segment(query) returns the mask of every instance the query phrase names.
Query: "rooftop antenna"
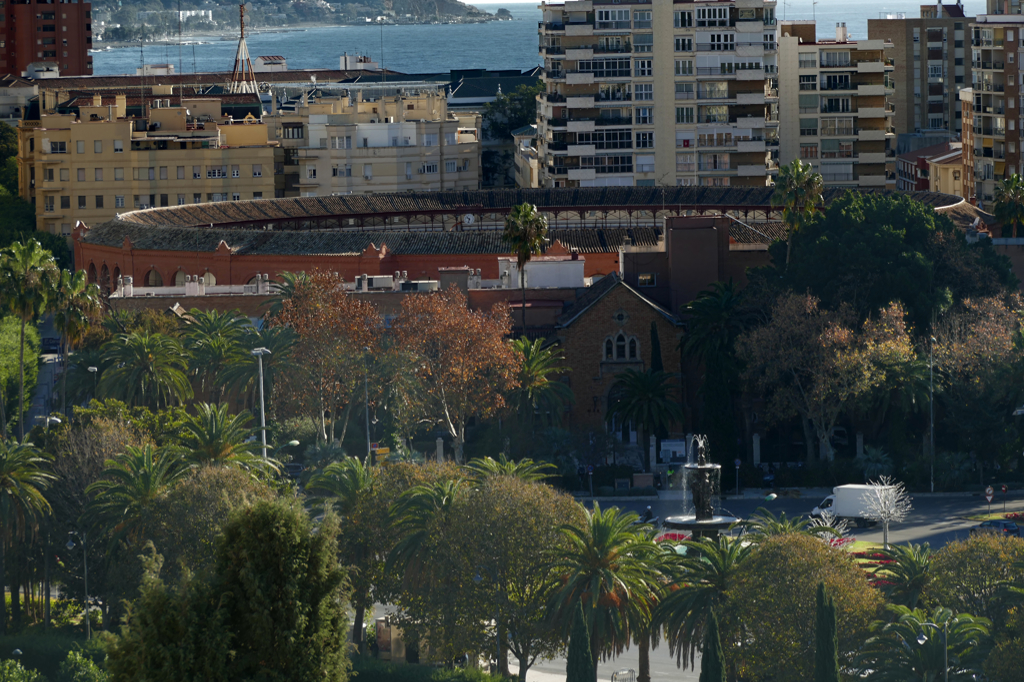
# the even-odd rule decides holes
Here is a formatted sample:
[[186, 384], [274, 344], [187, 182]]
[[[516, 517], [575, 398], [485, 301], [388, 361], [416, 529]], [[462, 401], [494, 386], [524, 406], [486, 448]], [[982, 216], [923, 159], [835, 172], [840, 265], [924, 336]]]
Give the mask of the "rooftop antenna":
[[245, 5], [241, 4], [239, 8], [240, 20], [240, 38], [236, 54], [235, 63], [230, 83], [229, 92], [233, 94], [244, 93], [258, 94], [258, 89], [250, 57], [245, 40]]

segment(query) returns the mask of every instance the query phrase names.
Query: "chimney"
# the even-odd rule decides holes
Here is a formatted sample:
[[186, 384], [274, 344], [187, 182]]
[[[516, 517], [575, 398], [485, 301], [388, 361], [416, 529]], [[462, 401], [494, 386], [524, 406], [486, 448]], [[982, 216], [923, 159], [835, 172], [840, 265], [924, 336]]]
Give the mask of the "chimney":
[[836, 42], [840, 43], [844, 43], [848, 42], [848, 35], [846, 26], [846, 22], [837, 22], [836, 27]]

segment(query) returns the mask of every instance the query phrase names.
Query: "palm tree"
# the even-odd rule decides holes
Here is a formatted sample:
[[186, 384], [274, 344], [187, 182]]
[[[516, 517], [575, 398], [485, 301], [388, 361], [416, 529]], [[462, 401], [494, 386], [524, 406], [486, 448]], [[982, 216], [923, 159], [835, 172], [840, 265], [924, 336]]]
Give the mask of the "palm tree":
[[268, 467], [276, 471], [277, 463], [272, 460], [264, 460], [259, 454], [262, 443], [256, 438], [260, 429], [249, 427], [248, 423], [252, 418], [248, 411], [230, 416], [227, 404], [198, 403], [196, 407], [196, 414], [188, 416], [181, 425], [178, 444], [187, 459], [197, 464], [210, 464], [234, 466], [250, 470]]
[[128, 446], [125, 451], [106, 461], [101, 478], [88, 486], [85, 491], [94, 497], [87, 507], [86, 514], [92, 523], [106, 530], [111, 536], [112, 542], [124, 541], [136, 546], [147, 534], [150, 508], [159, 497], [187, 475], [191, 467], [176, 453], [148, 444], [143, 447]]
[[555, 469], [553, 464], [546, 462], [536, 462], [531, 459], [524, 459], [517, 462], [508, 460], [504, 454], [500, 454], [497, 460], [487, 457], [472, 460], [463, 467], [472, 481], [478, 483], [491, 476], [508, 476], [532, 482], [540, 482], [554, 475], [551, 471]]
[[694, 665], [696, 651], [700, 648], [711, 611], [721, 606], [725, 601], [727, 592], [734, 586], [738, 570], [751, 551], [750, 544], [721, 535], [714, 539], [706, 538], [684, 542], [685, 554], [677, 554], [669, 564], [669, 577], [673, 586], [658, 606], [655, 615], [655, 622], [664, 627], [670, 650], [685, 667]]
[[113, 340], [104, 345], [103, 361], [107, 366], [99, 385], [99, 393], [105, 397], [114, 397], [130, 404], [160, 407], [192, 397], [192, 390], [185, 371], [187, 367], [182, 346], [176, 339], [165, 335], [134, 332], [129, 334], [120, 334]]
[[595, 668], [599, 657], [617, 653], [626, 647], [643, 624], [650, 621], [652, 607], [660, 587], [661, 576], [656, 569], [659, 548], [635, 523], [639, 517], [634, 513], [612, 508], [605, 510], [595, 503], [593, 511], [589, 511], [584, 526], [567, 525], [560, 527], [567, 545], [552, 559], [550, 568], [561, 584], [554, 592], [549, 607], [550, 615], [568, 633], [576, 604], [582, 603], [591, 638], [591, 651]]
[[422, 567], [424, 557], [420, 555], [433, 521], [450, 513], [458, 499], [468, 491], [462, 479], [437, 481], [431, 484], [416, 486], [402, 493], [390, 511], [396, 536], [399, 540], [392, 549], [387, 560], [389, 568], [396, 567], [404, 573], [407, 579], [411, 578], [415, 580]]
[[923, 594], [932, 580], [933, 575], [931, 569], [932, 553], [929, 544], [890, 545], [888, 549], [879, 550], [887, 558], [875, 571], [876, 578], [882, 581], [883, 588], [889, 601], [913, 609], [917, 608]]
[[1018, 229], [1024, 221], [1024, 182], [1019, 174], [1014, 174], [1000, 182], [995, 191], [994, 215], [1004, 227], [1004, 237], [1008, 225], [1011, 229], [1011, 236], [1015, 238], [1018, 236]]
[[539, 255], [547, 240], [546, 236], [548, 230], [546, 218], [538, 212], [537, 207], [528, 203], [513, 207], [506, 218], [502, 240], [509, 246], [516, 258], [522, 292], [522, 327], [524, 334], [526, 329], [526, 309], [525, 270], [526, 265], [534, 255]]
[[554, 416], [563, 408], [574, 403], [574, 394], [567, 384], [557, 380], [556, 376], [570, 369], [560, 364], [562, 357], [560, 351], [544, 347], [544, 338], [531, 341], [524, 336], [512, 342], [513, 349], [521, 360], [518, 386], [516, 390], [519, 415], [529, 414], [531, 426], [534, 424], [533, 415], [538, 412], [551, 414], [551, 422], [555, 421]]
[[[0, 586], [6, 585], [5, 565], [6, 549], [14, 540], [23, 538], [25, 533], [34, 529], [39, 519], [50, 512], [50, 506], [43, 493], [55, 477], [46, 471], [46, 461], [41, 452], [29, 443], [15, 443], [5, 440], [0, 443], [0, 520], [2, 527], [0, 534]], [[5, 634], [7, 613], [6, 597], [0, 600], [0, 634]]]
[[233, 339], [239, 339], [250, 325], [248, 318], [241, 316], [238, 311], [222, 312], [214, 310], [201, 310], [193, 307], [185, 319], [184, 335], [189, 342], [198, 345], [214, 337], [227, 337]]
[[763, 507], [759, 507], [753, 515], [746, 520], [735, 523], [733, 526], [745, 530], [744, 540], [754, 544], [758, 544], [769, 538], [787, 534], [827, 535], [838, 536], [839, 532], [830, 525], [816, 523], [810, 519], [799, 517], [789, 518], [784, 511], [777, 517], [771, 512]]
[[269, 327], [265, 326], [261, 330], [248, 326], [238, 342], [241, 351], [228, 362], [220, 372], [219, 379], [225, 389], [237, 390], [254, 396], [259, 389], [259, 366], [257, 357], [253, 356], [249, 351], [256, 348], [267, 348], [271, 354], [262, 356], [263, 374], [263, 384], [268, 415], [273, 413], [276, 380], [297, 369], [292, 360], [292, 351], [297, 341], [297, 336], [293, 328], [282, 326]]
[[245, 352], [237, 340], [227, 335], [213, 336], [197, 341], [189, 341], [188, 345], [190, 373], [198, 380], [199, 390], [204, 391], [211, 401], [219, 402], [224, 393], [224, 385], [221, 377], [227, 367], [249, 358], [253, 359], [250, 353]]
[[734, 343], [736, 338], [747, 329], [751, 321], [751, 314], [743, 308], [743, 296], [731, 279], [727, 282], [715, 282], [710, 289], [701, 291], [695, 299], [683, 307], [683, 313], [688, 316], [687, 333], [678, 346], [686, 356], [692, 357], [706, 365], [717, 364], [730, 365], [735, 363]]
[[66, 415], [67, 393], [67, 383], [70, 355], [74, 346], [80, 341], [92, 321], [100, 314], [102, 307], [99, 285], [88, 283], [86, 273], [82, 271], [61, 270], [55, 285], [52, 299], [49, 306], [54, 315], [54, 324], [61, 332], [64, 349], [64, 365], [62, 375], [61, 400], [61, 413]]
[[791, 163], [781, 168], [775, 183], [776, 188], [771, 198], [771, 206], [783, 207], [783, 220], [788, 226], [786, 261], [787, 268], [790, 261], [793, 234], [803, 228], [822, 202], [823, 180], [821, 175], [814, 172], [811, 164], [794, 159]]
[[27, 324], [45, 311], [48, 299], [58, 272], [56, 264], [50, 252], [44, 249], [37, 240], [31, 239], [21, 243], [14, 243], [0, 253], [0, 302], [21, 321], [19, 343], [19, 383], [18, 416], [19, 440], [24, 440], [25, 429], [24, 420], [25, 401], [24, 390], [24, 371], [25, 329]]
[[[76, 351], [69, 357], [68, 366], [66, 370], [67, 376], [65, 387], [66, 394], [72, 403], [80, 404], [97, 397], [99, 381], [101, 379], [106, 366], [103, 360], [103, 352], [101, 348], [84, 348]], [[95, 373], [89, 371], [90, 366], [97, 369]]]
[[626, 369], [611, 387], [611, 404], [607, 417], [609, 422], [616, 418], [624, 422], [632, 422], [636, 427], [640, 435], [641, 453], [645, 471], [649, 469], [649, 458], [647, 454], [649, 436], [658, 432], [667, 431], [670, 425], [682, 419], [681, 409], [672, 396], [671, 375], [661, 371]]
[[[978, 679], [985, 656], [991, 623], [987, 619], [964, 614], [954, 615], [950, 609], [939, 606], [929, 614], [920, 608], [913, 610], [901, 605], [888, 605], [888, 609], [896, 619], [879, 621], [872, 624], [872, 636], [868, 639], [857, 658], [856, 666], [864, 672], [864, 679], [874, 682], [909, 682], [919, 680], [926, 682], [942, 679], [945, 673], [948, 657], [948, 679], [964, 681]], [[947, 630], [945, 650], [943, 646], [943, 625]], [[927, 622], [938, 625], [939, 629], [923, 624]]]
[[283, 272], [278, 275], [280, 281], [272, 281], [271, 288], [273, 296], [262, 304], [268, 307], [267, 317], [272, 318], [277, 316], [283, 310], [284, 302], [291, 299], [302, 284], [309, 282], [310, 278], [306, 272]]

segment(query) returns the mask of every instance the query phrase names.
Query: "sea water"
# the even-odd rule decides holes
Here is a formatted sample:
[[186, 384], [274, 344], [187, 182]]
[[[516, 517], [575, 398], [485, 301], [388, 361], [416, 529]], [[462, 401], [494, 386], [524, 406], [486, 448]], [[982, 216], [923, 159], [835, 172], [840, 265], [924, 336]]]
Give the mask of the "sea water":
[[[473, 24], [444, 24], [331, 26], [269, 33], [256, 33], [246, 38], [250, 55], [281, 55], [287, 58], [289, 69], [338, 69], [341, 53], [367, 55], [391, 70], [406, 73], [444, 73], [454, 69], [527, 69], [539, 65], [537, 23], [542, 16], [537, 3], [477, 3], [488, 12], [503, 6], [513, 14], [513, 21], [495, 21]], [[144, 44], [95, 52], [93, 58], [95, 75], [133, 74], [140, 64], [173, 64], [177, 73], [227, 71], [233, 67], [237, 41], [187, 36], [186, 41], [202, 40], [202, 44]], [[845, 22], [851, 39], [867, 39], [867, 19], [903, 12], [909, 17], [918, 17], [921, 0], [819, 0], [779, 0], [777, 8], [778, 19], [817, 20], [817, 32], [820, 39], [834, 38], [836, 22]], [[984, 0], [965, 0], [965, 11], [968, 16], [984, 13]]]

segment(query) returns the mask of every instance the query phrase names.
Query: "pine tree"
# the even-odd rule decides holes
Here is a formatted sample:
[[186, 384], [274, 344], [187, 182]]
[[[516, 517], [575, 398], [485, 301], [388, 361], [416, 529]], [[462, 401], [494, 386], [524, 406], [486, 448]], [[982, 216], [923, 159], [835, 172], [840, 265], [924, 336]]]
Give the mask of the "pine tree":
[[818, 584], [817, 595], [815, 667], [814, 682], [839, 682], [840, 678], [837, 652], [838, 646], [836, 606], [834, 600], [827, 592], [823, 582]]
[[709, 614], [705, 633], [705, 637], [701, 653], [701, 670], [698, 682], [725, 682], [726, 678], [724, 656], [719, 633], [719, 626], [717, 616], [713, 608]]
[[652, 371], [664, 371], [663, 360], [661, 350], [660, 339], [656, 321], [652, 321], [650, 330], [651, 342], [651, 367]]
[[591, 650], [590, 637], [581, 602], [576, 607], [567, 655], [567, 675], [566, 682], [596, 682], [596, 668]]

